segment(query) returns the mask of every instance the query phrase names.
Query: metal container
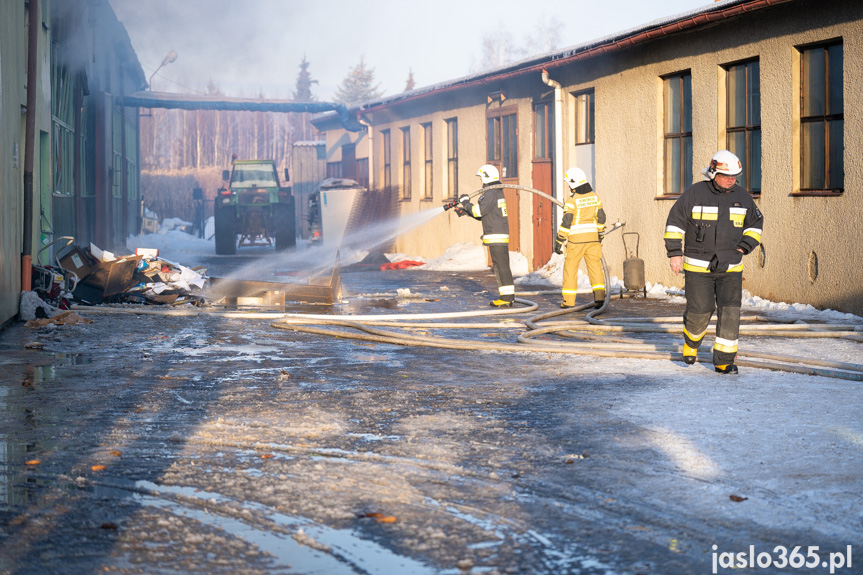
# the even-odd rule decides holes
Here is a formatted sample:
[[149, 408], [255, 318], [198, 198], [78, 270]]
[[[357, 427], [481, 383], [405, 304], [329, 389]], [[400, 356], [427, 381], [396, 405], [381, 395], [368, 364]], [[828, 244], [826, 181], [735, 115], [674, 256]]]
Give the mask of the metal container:
[[[624, 250], [627, 255], [627, 259], [623, 262], [624, 287], [626, 291], [635, 294], [641, 290], [646, 299], [646, 285], [644, 261], [638, 257], [640, 238], [638, 232], [627, 232], [622, 234], [624, 246]], [[635, 236], [635, 250], [632, 251], [627, 247], [626, 236]]]

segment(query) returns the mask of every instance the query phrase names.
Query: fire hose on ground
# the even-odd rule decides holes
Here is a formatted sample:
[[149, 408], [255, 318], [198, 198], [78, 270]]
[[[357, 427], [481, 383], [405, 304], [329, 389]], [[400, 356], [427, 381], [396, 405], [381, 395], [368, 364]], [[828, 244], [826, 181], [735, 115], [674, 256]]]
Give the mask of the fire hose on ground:
[[[523, 352], [562, 353], [621, 358], [677, 360], [681, 355], [681, 345], [655, 344], [638, 340], [593, 335], [595, 331], [628, 333], [682, 333], [682, 318], [676, 319], [676, 324], [658, 323], [653, 319], [599, 320], [595, 318], [607, 309], [611, 296], [610, 290], [606, 290], [606, 296], [602, 306], [596, 310], [592, 304], [543, 314], [529, 318], [522, 324], [529, 330], [519, 335], [515, 344], [414, 335], [383, 330], [371, 326], [384, 326], [406, 328], [470, 329], [495, 327], [512, 328], [513, 324], [472, 324], [415, 323], [416, 319], [429, 319], [429, 314], [354, 317], [350, 320], [337, 319], [332, 316], [310, 316], [302, 314], [286, 314], [282, 320], [270, 323], [272, 327], [326, 336], [400, 345], [412, 345], [452, 349], [509, 352]], [[741, 366], [853, 380], [863, 382], [863, 365], [762, 353], [738, 353], [737, 364]], [[765, 324], [758, 326], [741, 326], [740, 334], [780, 337], [841, 337], [863, 342], [863, 326], [822, 324], [812, 325]], [[502, 184], [487, 187], [468, 195], [472, 197], [492, 188], [517, 189], [540, 195], [561, 206], [561, 202], [545, 193], [528, 187]], [[591, 308], [584, 321], [540, 323], [547, 319]], [[548, 334], [590, 340], [586, 342], [562, 342], [537, 339]], [[500, 311], [531, 312], [539, 308], [536, 303], [517, 297], [515, 302], [528, 307]], [[489, 310], [444, 315], [438, 317], [469, 317], [478, 314], [489, 315]], [[712, 363], [712, 354], [702, 352], [697, 358], [699, 362]], [[355, 331], [325, 329], [314, 325], [341, 326]], [[602, 264], [606, 286], [610, 285], [607, 266], [603, 257]], [[765, 322], [764, 318], [755, 316], [741, 319]], [[610, 231], [620, 229], [623, 225], [615, 225]], [[449, 207], [456, 207], [458, 203], [450, 203]], [[655, 318], [664, 321], [671, 318]]]
[[[269, 319], [273, 328], [307, 333], [322, 336], [386, 344], [481, 351], [523, 353], [528, 352], [585, 355], [601, 357], [675, 361], [681, 359], [681, 345], [654, 343], [628, 336], [636, 334], [682, 334], [682, 318], [631, 318], [597, 319], [607, 310], [612, 294], [606, 289], [606, 299], [598, 310], [592, 303], [533, 316], [521, 322], [443, 322], [439, 320], [519, 315], [539, 310], [538, 304], [520, 297], [515, 299], [519, 307], [458, 312], [350, 316], [344, 319], [331, 315], [264, 312], [214, 311], [205, 308], [157, 310], [133, 308], [86, 308], [88, 312], [191, 316], [205, 314], [230, 318]], [[740, 366], [857, 381], [863, 381], [863, 365], [820, 359], [741, 351], [734, 363]], [[773, 323], [760, 315], [741, 317], [741, 321], [756, 321], [756, 325], [741, 324], [740, 335], [754, 336], [805, 338], [840, 338], [863, 342], [863, 326], [850, 324], [796, 324]], [[386, 330], [380, 327], [394, 328], [523, 330], [515, 342], [494, 342], [457, 338], [418, 335]], [[491, 188], [517, 189], [540, 195], [559, 205], [559, 201], [543, 192], [526, 187], [502, 184], [484, 188], [469, 195], [473, 196]], [[558, 317], [590, 309], [583, 320], [550, 321]], [[708, 352], [697, 355], [698, 362], [712, 363], [712, 355]], [[568, 339], [580, 339], [585, 341], [559, 341], [539, 338], [552, 335]], [[602, 262], [606, 285], [610, 285], [608, 270], [604, 258]], [[626, 337], [610, 336], [623, 333]]]

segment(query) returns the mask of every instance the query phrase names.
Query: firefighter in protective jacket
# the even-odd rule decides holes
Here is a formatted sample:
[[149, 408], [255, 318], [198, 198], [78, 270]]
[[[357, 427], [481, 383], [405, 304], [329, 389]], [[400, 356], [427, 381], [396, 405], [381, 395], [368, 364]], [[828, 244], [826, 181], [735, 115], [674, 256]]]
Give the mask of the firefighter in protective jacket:
[[[470, 195], [463, 195], [458, 199], [462, 209], [469, 215], [481, 221], [483, 233], [482, 238], [483, 244], [489, 247], [493, 269], [498, 285], [498, 298], [492, 301], [490, 305], [496, 307], [512, 307], [515, 292], [509, 257], [509, 224], [503, 188], [496, 188], [484, 192], [475, 204], [470, 202]], [[476, 175], [480, 177], [484, 187], [501, 184], [497, 167], [491, 165], [482, 165]]]
[[572, 167], [563, 175], [572, 192], [564, 207], [564, 214], [557, 231], [554, 251], [559, 254], [563, 252], [563, 242], [567, 244], [564, 264], [562, 288], [563, 301], [560, 307], [565, 308], [574, 307], [576, 299], [578, 266], [583, 258], [587, 266], [588, 276], [593, 291], [595, 308], [601, 308], [604, 303], [606, 295], [605, 279], [601, 261], [602, 257], [601, 242], [603, 238], [606, 216], [600, 199], [587, 181], [584, 171], [576, 167]]
[[748, 191], [736, 183], [736, 178], [742, 171], [741, 161], [732, 153], [723, 149], [714, 155], [708, 168], [701, 171], [709, 180], [696, 183], [685, 190], [672, 207], [668, 216], [664, 238], [671, 268], [674, 273], [685, 272], [686, 309], [684, 315], [684, 337], [683, 360], [688, 366], [696, 362], [697, 350], [704, 336], [715, 307], [717, 312], [716, 333], [713, 351], [713, 364], [717, 372], [732, 374], [739, 372], [734, 363], [737, 354], [742, 287], [742, 257], [755, 249], [761, 241], [763, 217]]

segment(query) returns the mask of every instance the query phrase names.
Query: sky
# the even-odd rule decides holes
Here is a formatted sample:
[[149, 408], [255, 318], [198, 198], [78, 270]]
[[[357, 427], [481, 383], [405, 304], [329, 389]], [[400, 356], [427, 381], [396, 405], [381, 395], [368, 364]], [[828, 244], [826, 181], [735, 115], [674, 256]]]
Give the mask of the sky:
[[[654, 21], [713, 4], [710, 0], [664, 0], [658, 3], [641, 0], [550, 0], [536, 3], [519, 0], [500, 0], [494, 3], [458, 0], [439, 0], [419, 3], [402, 0], [258, 0], [254, 2], [231, 0], [108, 0], [120, 21], [125, 25], [147, 79], [153, 78], [151, 89], [158, 92], [202, 93], [211, 80], [225, 95], [245, 97], [292, 98], [304, 56], [314, 81], [313, 94], [318, 101], [331, 101], [340, 83], [361, 60], [373, 71], [382, 96], [403, 92], [411, 72], [417, 89], [466, 76], [483, 70], [483, 40], [498, 35], [509, 39], [505, 46], [526, 58], [544, 53], [551, 40], [553, 50], [574, 46]], [[178, 59], [157, 71], [166, 54], [175, 50]]]

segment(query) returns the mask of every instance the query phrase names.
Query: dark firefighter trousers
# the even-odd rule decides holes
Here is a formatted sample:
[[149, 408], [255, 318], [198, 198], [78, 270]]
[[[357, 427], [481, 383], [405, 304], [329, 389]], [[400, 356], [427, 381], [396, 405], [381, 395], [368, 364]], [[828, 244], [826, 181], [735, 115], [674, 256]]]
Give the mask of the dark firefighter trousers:
[[510, 265], [508, 244], [502, 243], [496, 244], [487, 244], [490, 252], [494, 274], [498, 284], [499, 292], [499, 299], [510, 302], [514, 302], [514, 283]]
[[684, 322], [684, 340], [688, 346], [697, 349], [702, 341], [715, 308], [717, 313], [716, 330], [716, 340], [714, 345], [713, 360], [714, 365], [726, 365], [733, 362], [737, 354], [737, 343], [739, 334], [740, 312], [742, 296], [742, 272], [707, 273], [690, 271], [685, 271], [685, 284], [686, 306], [683, 318]]

